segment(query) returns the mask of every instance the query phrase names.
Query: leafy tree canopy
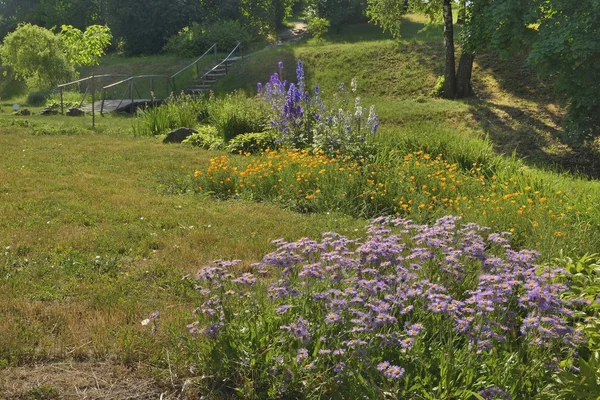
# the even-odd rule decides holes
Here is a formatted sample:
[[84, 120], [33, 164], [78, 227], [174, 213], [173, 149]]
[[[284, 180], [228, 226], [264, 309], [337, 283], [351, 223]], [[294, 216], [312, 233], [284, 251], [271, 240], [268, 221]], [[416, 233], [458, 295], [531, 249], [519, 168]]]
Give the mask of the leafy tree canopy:
[[91, 26], [84, 32], [70, 26], [64, 26], [61, 34], [56, 34], [49, 30], [32, 24], [20, 24], [16, 30], [6, 36], [0, 50], [0, 54], [3, 64], [12, 67], [17, 78], [25, 80], [29, 88], [50, 88], [64, 82], [72, 79], [76, 76], [75, 67], [79, 65], [96, 65], [110, 42], [111, 37], [109, 28], [98, 26]]

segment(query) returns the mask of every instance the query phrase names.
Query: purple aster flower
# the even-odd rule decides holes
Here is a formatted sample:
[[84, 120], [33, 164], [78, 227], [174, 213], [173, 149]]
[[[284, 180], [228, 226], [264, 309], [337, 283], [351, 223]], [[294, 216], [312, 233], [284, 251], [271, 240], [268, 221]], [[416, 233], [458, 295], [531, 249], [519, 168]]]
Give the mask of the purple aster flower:
[[343, 372], [346, 366], [347, 365], [343, 362], [338, 362], [334, 368], [334, 372], [336, 373], [340, 373]]
[[276, 312], [281, 315], [282, 314], [284, 314], [293, 306], [289, 305], [283, 305], [276, 308], [275, 309]]
[[296, 358], [297, 362], [301, 362], [305, 360], [308, 356], [309, 354], [307, 349], [303, 348], [302, 348], [297, 351], [297, 356]]
[[384, 375], [389, 379], [399, 379], [404, 375], [405, 371], [404, 369], [398, 366], [392, 365], [391, 365], [384, 371]]
[[383, 361], [377, 365], [377, 369], [381, 372], [383, 372], [387, 370], [390, 366], [390, 363], [387, 361]]

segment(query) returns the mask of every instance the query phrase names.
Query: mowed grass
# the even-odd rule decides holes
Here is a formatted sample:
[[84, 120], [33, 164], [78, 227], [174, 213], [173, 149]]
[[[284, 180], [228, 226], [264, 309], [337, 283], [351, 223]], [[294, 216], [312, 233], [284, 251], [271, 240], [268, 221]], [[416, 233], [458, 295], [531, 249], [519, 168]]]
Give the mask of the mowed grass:
[[334, 230], [350, 234], [365, 225], [365, 221], [337, 215], [302, 215], [283, 210], [275, 205], [234, 201], [222, 202], [184, 193], [180, 170], [207, 163], [214, 154], [180, 146], [166, 146], [152, 139], [89, 134], [72, 135], [34, 136], [25, 127], [0, 127], [0, 276], [0, 315], [0, 366], [62, 358], [109, 359], [131, 365], [143, 360], [162, 363], [169, 335], [152, 338], [139, 322], [152, 311], [163, 310], [165, 326], [183, 330], [193, 307], [193, 288], [180, 282], [181, 277], [213, 259], [241, 258], [247, 263], [256, 261], [272, 248], [271, 240], [280, 237], [295, 239], [304, 236], [316, 237], [323, 231]]

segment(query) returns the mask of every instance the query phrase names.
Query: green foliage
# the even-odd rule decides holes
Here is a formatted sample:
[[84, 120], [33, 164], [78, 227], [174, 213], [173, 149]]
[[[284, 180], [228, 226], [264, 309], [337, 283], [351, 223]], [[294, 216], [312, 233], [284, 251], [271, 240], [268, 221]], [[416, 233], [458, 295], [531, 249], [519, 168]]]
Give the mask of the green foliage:
[[397, 0], [367, 0], [368, 5], [366, 11], [366, 13], [372, 23], [382, 27], [384, 31], [390, 32], [394, 37], [399, 38], [401, 33], [401, 19], [400, 17], [406, 14], [407, 10], [403, 1]]
[[308, 31], [311, 36], [318, 41], [321, 41], [329, 29], [331, 24], [327, 19], [319, 17], [314, 17], [309, 20], [308, 25]]
[[434, 97], [443, 97], [444, 91], [445, 80], [445, 76], [441, 75], [443, 76], [439, 76], [434, 87], [433, 88], [431, 94]]
[[206, 103], [203, 98], [195, 99], [190, 95], [170, 96], [162, 105], [155, 107], [142, 108], [138, 109], [136, 117], [133, 123], [133, 131], [135, 136], [145, 136], [162, 135], [173, 129], [184, 127], [193, 128], [197, 126], [200, 117], [203, 113], [206, 107]]
[[545, 14], [539, 27], [539, 34], [532, 46], [528, 61], [544, 76], [554, 78], [557, 90], [569, 100], [567, 133], [574, 139], [581, 140], [600, 135], [600, 98], [598, 94], [600, 81], [600, 64], [598, 60], [600, 56], [600, 24], [597, 19], [600, 14], [600, 0], [585, 0], [573, 2], [562, 0], [551, 0], [544, 8], [549, 7]]
[[111, 28], [115, 37], [120, 39], [122, 43], [122, 50], [129, 55], [156, 54], [162, 50], [170, 37], [202, 16], [201, 2], [186, 0], [110, 0], [112, 9]]
[[202, 149], [215, 151], [219, 150], [223, 150], [225, 148], [225, 144], [222, 138], [218, 134], [217, 129], [212, 126], [208, 125], [204, 125], [197, 128], [198, 133], [193, 134], [186, 138], [183, 142]]
[[3, 64], [12, 67], [16, 78], [25, 80], [29, 88], [35, 89], [50, 88], [59, 84], [73, 79], [76, 75], [74, 65], [68, 58], [65, 43], [59, 36], [44, 28], [29, 24], [21, 24], [16, 30], [5, 37], [0, 52]]
[[262, 103], [251, 98], [247, 98], [242, 92], [237, 92], [220, 99], [216, 99], [209, 101], [208, 106], [209, 122], [214, 125], [226, 143], [238, 135], [246, 133], [259, 132], [263, 131], [267, 123], [268, 119], [267, 111]]
[[183, 57], [197, 57], [206, 51], [212, 44], [217, 43], [217, 49], [223, 51], [229, 51], [233, 49], [238, 42], [246, 43], [250, 41], [250, 36], [248, 32], [239, 21], [226, 20], [216, 22], [207, 26], [194, 23], [189, 26], [184, 28], [175, 35], [170, 38], [165, 47], [165, 51], [176, 54]]
[[51, 97], [52, 91], [48, 89], [39, 89], [41, 90], [36, 90], [28, 92], [26, 100], [26, 103], [31, 106], [41, 106], [46, 104], [47, 100]]
[[63, 26], [61, 34], [55, 34], [51, 31], [41, 27], [29, 24], [21, 24], [16, 30], [5, 37], [0, 53], [4, 64], [12, 67], [17, 78], [26, 80], [28, 88], [37, 89], [49, 88], [73, 79], [77, 76], [75, 70], [76, 66], [97, 64], [105, 49], [109, 45], [111, 37], [109, 29], [98, 25], [88, 27], [84, 32], [70, 26]]
[[600, 309], [599, 297], [600, 293], [600, 256], [596, 254], [586, 254], [576, 259], [567, 256], [561, 251], [558, 258], [554, 260], [555, 267], [564, 269], [569, 279], [569, 289], [563, 297], [568, 301], [581, 306], [577, 316], [579, 321], [577, 325], [588, 339], [586, 345], [581, 347], [578, 357], [574, 357], [573, 366], [570, 370], [562, 371], [555, 375], [555, 383], [547, 389], [543, 399], [572, 399], [591, 400], [600, 398], [600, 321], [597, 316]]
[[528, 63], [543, 77], [553, 79], [558, 93], [566, 98], [568, 105], [568, 114], [565, 127], [569, 138], [580, 141], [600, 134], [600, 115], [597, 111], [600, 106], [597, 84], [600, 80], [600, 67], [597, 60], [600, 55], [600, 43], [596, 39], [600, 34], [600, 25], [597, 18], [600, 8], [600, 0], [569, 1], [561, 0], [551, 0], [546, 2], [511, 0], [499, 2], [486, 2], [480, 1], [470, 2], [468, 9], [470, 17], [469, 42], [472, 47], [480, 51], [492, 50], [497, 51], [506, 58], [519, 53], [528, 54]]
[[364, 20], [364, 13], [366, 6], [366, 0], [308, 0], [306, 13], [309, 21], [315, 17], [323, 18], [329, 21], [332, 27], [338, 29], [346, 24], [360, 22]]
[[283, 22], [287, 16], [291, 15], [291, 10], [294, 0], [239, 0], [240, 5], [239, 8], [240, 18], [244, 25], [254, 36], [263, 37], [274, 32], [277, 29], [283, 26]]
[[72, 63], [77, 66], [83, 66], [98, 65], [101, 57], [105, 54], [105, 50], [110, 44], [112, 39], [112, 35], [108, 27], [99, 25], [93, 25], [88, 27], [84, 32], [70, 25], [62, 25], [61, 29], [60, 36], [65, 44], [67, 56]]
[[259, 153], [268, 149], [275, 149], [278, 147], [277, 140], [281, 137], [273, 130], [256, 133], [248, 133], [239, 135], [230, 140], [227, 146], [228, 151], [235, 154], [252, 154]]

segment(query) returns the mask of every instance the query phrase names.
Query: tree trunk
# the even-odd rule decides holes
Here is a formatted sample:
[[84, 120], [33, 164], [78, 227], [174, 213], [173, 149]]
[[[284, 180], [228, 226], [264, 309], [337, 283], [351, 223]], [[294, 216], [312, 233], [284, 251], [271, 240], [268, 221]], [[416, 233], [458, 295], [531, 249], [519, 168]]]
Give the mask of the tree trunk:
[[409, 0], [404, 0], [404, 12], [408, 12], [409, 6]]
[[456, 98], [463, 98], [472, 95], [472, 89], [471, 80], [473, 65], [475, 54], [467, 50], [463, 50], [459, 62], [458, 70], [456, 76]]
[[453, 31], [452, 6], [452, 0], [444, 0], [443, 5], [444, 33], [445, 61], [445, 72], [444, 93], [444, 97], [452, 99], [456, 97], [455, 57]]
[[458, 13], [457, 20], [456, 24], [464, 24], [466, 19], [466, 0], [460, 0], [459, 9]]

